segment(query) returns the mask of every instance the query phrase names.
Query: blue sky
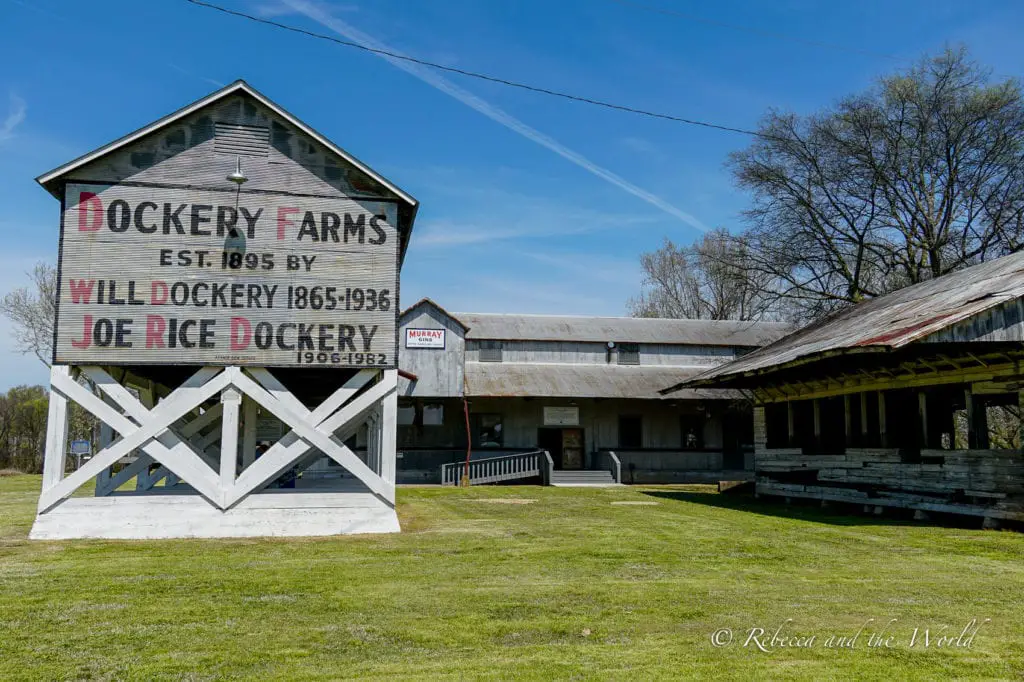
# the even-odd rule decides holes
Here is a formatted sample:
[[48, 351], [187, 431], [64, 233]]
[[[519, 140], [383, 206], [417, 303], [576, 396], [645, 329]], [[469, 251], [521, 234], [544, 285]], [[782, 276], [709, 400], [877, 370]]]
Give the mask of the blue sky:
[[[421, 208], [403, 273], [403, 305], [428, 295], [451, 310], [621, 315], [642, 284], [637, 257], [667, 237], [684, 244], [699, 236], [701, 227], [739, 228], [747, 197], [735, 188], [722, 162], [750, 140], [740, 135], [599, 109], [452, 75], [441, 76], [461, 90], [455, 98], [440, 83], [425, 81], [371, 54], [261, 26], [176, 0], [73, 2], [69, 0], [0, 0], [0, 227], [0, 292], [21, 285], [34, 261], [56, 259], [59, 203], [35, 184], [34, 177], [241, 77], [421, 200]], [[808, 114], [945, 44], [964, 44], [997, 74], [1018, 75], [1024, 67], [1018, 28], [1024, 24], [1024, 3], [895, 0], [851, 3], [649, 0], [639, 2], [689, 15], [671, 17], [612, 0], [385, 0], [319, 3], [304, 13], [295, 9], [302, 0], [220, 0], [218, 4], [325, 33], [348, 31], [420, 58], [559, 90], [741, 128], [752, 128], [769, 107]], [[0, 387], [45, 380], [45, 369], [33, 358], [16, 355], [0, 333]]]

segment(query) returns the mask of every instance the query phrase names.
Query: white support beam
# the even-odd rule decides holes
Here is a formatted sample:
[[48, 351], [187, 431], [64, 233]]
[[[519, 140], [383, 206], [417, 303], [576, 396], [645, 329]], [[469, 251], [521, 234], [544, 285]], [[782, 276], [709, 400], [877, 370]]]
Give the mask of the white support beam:
[[[190, 411], [198, 404], [223, 390], [230, 382], [230, 374], [217, 368], [202, 368], [151, 411], [147, 411], [124, 387], [99, 368], [85, 368], [95, 370], [92, 378], [102, 390], [142, 424], [137, 425], [93, 395], [68, 377], [59, 375], [53, 375], [54, 388], [111, 426], [122, 435], [122, 439], [97, 453], [79, 469], [59, 483], [41, 494], [39, 504], [40, 513], [46, 511], [70, 495], [84, 483], [128, 453], [141, 446], [151, 455], [161, 461], [213, 503], [219, 504], [219, 488], [208, 467], [189, 447], [168, 431], [169, 425]], [[174, 443], [173, 450], [162, 442], [167, 437]]]
[[[387, 376], [325, 419], [321, 416], [328, 410], [318, 408], [312, 412], [300, 405], [290, 409], [256, 382], [243, 376], [238, 386], [292, 429], [238, 477], [231, 494], [226, 502], [228, 506], [233, 505], [254, 490], [264, 485], [292, 465], [312, 447], [316, 447], [336, 461], [359, 479], [372, 491], [390, 504], [394, 503], [394, 486], [385, 482], [334, 436], [327, 436], [343, 428], [354, 429], [366, 419], [368, 413], [386, 396], [397, 390], [397, 372], [392, 378]], [[303, 413], [297, 413], [300, 406]]]
[[[105, 496], [131, 478], [123, 480], [115, 486], [112, 483], [112, 468], [109, 466], [97, 473], [95, 480], [95, 496]], [[97, 447], [93, 448], [93, 454], [104, 449], [114, 442], [114, 430], [106, 423], [101, 421], [99, 425], [99, 441]], [[101, 399], [109, 405], [114, 405], [113, 401], [105, 395], [101, 394]]]
[[[51, 390], [49, 398], [48, 413], [43, 473], [43, 489], [48, 490], [59, 484], [64, 477], [66, 465], [68, 425], [68, 405], [65, 397]], [[52, 366], [51, 371], [51, 386], [62, 377], [71, 382], [69, 366]]]
[[[399, 528], [394, 510], [395, 424], [397, 417], [397, 370], [361, 370], [311, 411], [265, 369], [203, 368], [157, 403], [158, 388], [145, 378], [128, 372], [88, 366], [79, 369], [99, 389], [97, 395], [75, 381], [65, 368], [52, 372], [51, 420], [48, 425], [47, 475], [31, 537], [155, 537], [260, 535], [270, 528], [311, 535], [357, 532], [396, 532]], [[339, 490], [293, 493], [282, 508], [283, 495], [250, 495], [282, 472], [315, 456], [315, 448], [345, 467], [358, 481], [338, 481]], [[63, 470], [68, 400], [74, 401], [99, 419], [106, 429], [105, 446], [82, 467], [65, 478], [53, 472]], [[256, 420], [261, 409], [286, 423], [291, 429], [261, 458], [238, 473], [239, 443], [254, 453]], [[98, 493], [108, 497], [65, 499], [91, 478], [110, 471], [110, 466], [132, 452], [137, 458], [113, 477], [98, 481]], [[200, 495], [162, 494], [150, 500], [149, 488], [162, 479], [174, 483], [177, 476]], [[369, 466], [343, 444], [368, 422]], [[134, 476], [139, 494], [109, 496]], [[219, 442], [214, 458], [195, 449]], [[336, 506], [352, 510], [339, 527]]]
[[[397, 428], [397, 391], [393, 391], [383, 398], [381, 405], [381, 416], [379, 428], [380, 439], [379, 450], [381, 478], [393, 486], [395, 481], [396, 463]], [[397, 385], [397, 370], [385, 370], [383, 379], [384, 383], [390, 382]]]
[[255, 461], [258, 411], [258, 405], [250, 398], [246, 396], [243, 399], [243, 434], [242, 457], [242, 469], [246, 468]]
[[231, 387], [224, 390], [221, 397], [223, 409], [221, 428], [220, 480], [222, 505], [229, 491], [234, 484], [237, 464], [238, 446], [239, 418], [241, 395], [235, 388]]

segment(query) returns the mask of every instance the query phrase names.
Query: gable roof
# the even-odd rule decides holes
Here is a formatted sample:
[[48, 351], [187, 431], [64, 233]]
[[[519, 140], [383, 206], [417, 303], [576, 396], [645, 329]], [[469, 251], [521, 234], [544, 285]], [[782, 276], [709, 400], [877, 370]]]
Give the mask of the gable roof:
[[991, 309], [1024, 296], [1024, 251], [977, 265], [896, 291], [848, 308], [831, 317], [803, 328], [769, 345], [687, 381], [665, 389], [664, 394], [683, 387], [724, 386], [731, 380], [774, 371], [843, 353], [862, 352], [888, 352], [918, 342], [945, 340], [941, 333], [948, 328]]
[[[404, 237], [402, 258], [408, 245], [412, 226], [419, 204], [416, 199], [389, 180], [309, 126], [242, 80], [236, 81], [197, 100], [149, 124], [37, 177], [36, 181], [55, 197], [60, 200], [64, 181], [76, 171], [102, 158], [127, 147], [158, 131], [174, 124], [202, 109], [239, 93], [245, 94], [344, 161], [377, 183], [394, 196], [406, 209], [399, 212], [401, 225], [397, 226]], [[409, 216], [405, 221], [401, 219], [402, 214]]]
[[469, 329], [464, 322], [454, 315], [429, 298], [425, 297], [402, 311], [399, 318], [400, 322], [413, 312], [423, 307], [432, 307], [440, 313], [454, 322], [466, 332]]
[[619, 342], [744, 347], [758, 347], [778, 339], [793, 329], [791, 325], [780, 323], [649, 318], [569, 316], [478, 313], [453, 313], [469, 327], [467, 339], [479, 339], [536, 341]]

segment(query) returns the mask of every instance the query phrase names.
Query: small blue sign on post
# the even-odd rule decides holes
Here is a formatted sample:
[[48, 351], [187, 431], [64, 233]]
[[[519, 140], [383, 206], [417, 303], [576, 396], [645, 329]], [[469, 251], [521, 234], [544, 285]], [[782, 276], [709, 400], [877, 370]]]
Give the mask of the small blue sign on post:
[[90, 454], [91, 450], [91, 443], [87, 440], [75, 440], [71, 442], [71, 454], [80, 455]]

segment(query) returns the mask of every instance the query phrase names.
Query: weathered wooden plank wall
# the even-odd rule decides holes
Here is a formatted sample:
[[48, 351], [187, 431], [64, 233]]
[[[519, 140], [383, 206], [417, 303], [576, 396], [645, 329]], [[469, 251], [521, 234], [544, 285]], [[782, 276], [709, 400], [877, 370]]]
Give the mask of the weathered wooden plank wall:
[[[56, 360], [113, 364], [237, 364], [263, 366], [312, 365], [326, 367], [397, 366], [398, 260], [404, 235], [399, 235], [398, 195], [242, 91], [205, 107], [70, 172], [64, 200]], [[246, 180], [239, 193], [227, 177], [240, 159]], [[173, 333], [186, 318], [191, 320], [190, 336]], [[312, 336], [299, 337], [296, 323], [311, 324]], [[234, 225], [245, 237], [228, 239], [225, 233]], [[265, 322], [261, 345], [254, 337], [258, 323]], [[229, 299], [212, 293], [226, 282]], [[237, 263], [227, 260], [233, 250], [245, 257]], [[78, 282], [78, 296], [71, 296], [71, 280]]]
[[[402, 368], [416, 376], [418, 381], [412, 382], [404, 378], [400, 379], [399, 394], [405, 396], [457, 397], [463, 395], [464, 366], [463, 362], [465, 342], [462, 327], [431, 306], [421, 306], [402, 320], [399, 332], [399, 352]], [[404, 348], [405, 330], [410, 329], [442, 329], [446, 331], [444, 349], [421, 348], [408, 349]]]

